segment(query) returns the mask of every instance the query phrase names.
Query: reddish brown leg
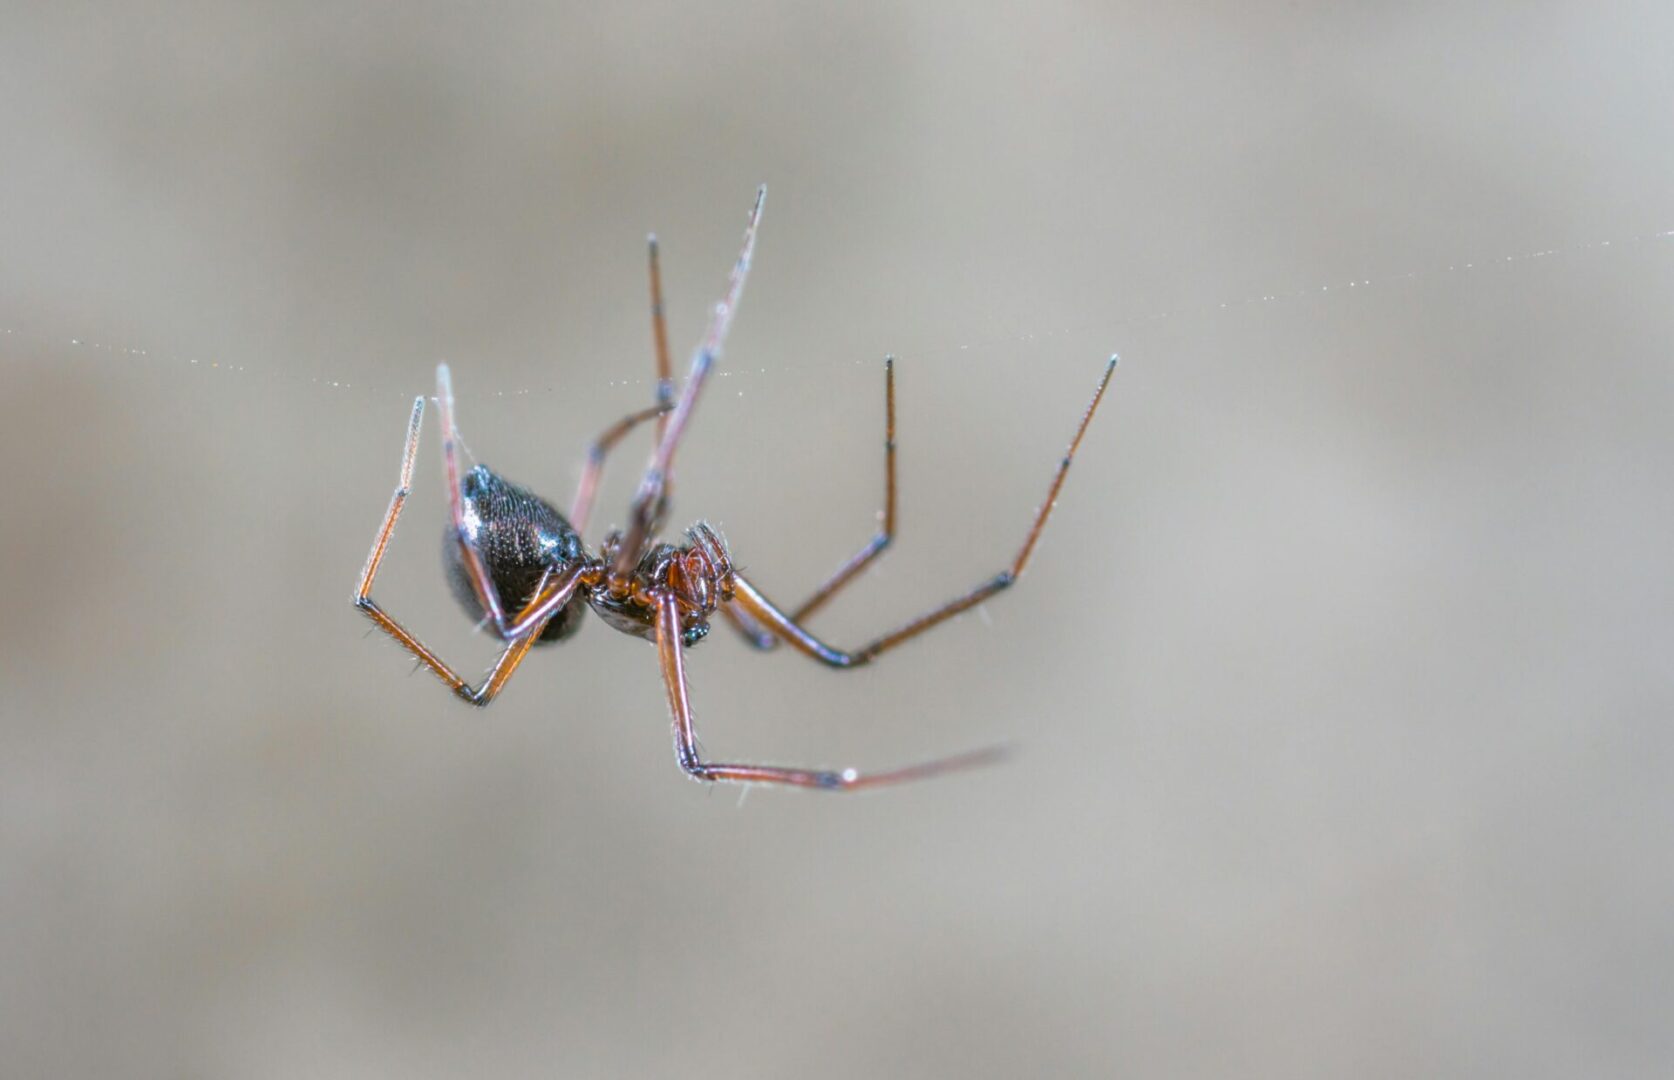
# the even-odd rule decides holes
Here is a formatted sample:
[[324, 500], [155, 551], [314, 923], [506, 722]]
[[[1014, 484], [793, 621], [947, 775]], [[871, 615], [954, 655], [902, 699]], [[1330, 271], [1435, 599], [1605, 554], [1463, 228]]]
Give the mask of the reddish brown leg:
[[[886, 430], [885, 453], [886, 493], [878, 533], [841, 566], [806, 600], [790, 613], [790, 619], [798, 624], [806, 619], [851, 580], [856, 577], [892, 543], [895, 534], [897, 498], [895, 445], [894, 357], [886, 357]], [[725, 606], [722, 610], [729, 623], [754, 647], [766, 651], [776, 647], [781, 641], [733, 603]]]
[[827, 645], [801, 626], [798, 615], [781, 610], [742, 576], [733, 575], [734, 604], [748, 621], [734, 620], [747, 635], [766, 633], [780, 638], [796, 650], [838, 669], [861, 666], [897, 645], [924, 632], [1009, 587], [1021, 576], [1054, 506], [1074, 456], [1104, 394], [1117, 361], [1112, 357], [1070, 444], [1055, 473], [1048, 494], [1010, 567], [964, 594], [856, 650], [844, 650]]
[[606, 459], [611, 449], [637, 425], [651, 418], [665, 416], [669, 410], [669, 405], [659, 404], [624, 417], [596, 438], [589, 448], [587, 461], [572, 504], [568, 520], [577, 533], [584, 534], [593, 508]]
[[719, 610], [730, 626], [740, 634], [752, 647], [764, 651], [770, 651], [779, 645], [780, 639], [753, 618], [734, 600], [723, 603]]
[[457, 696], [474, 706], [485, 707], [492, 701], [521, 664], [551, 617], [550, 613], [538, 622], [532, 631], [507, 643], [480, 687], [473, 687], [394, 619], [382, 610], [369, 595], [356, 598], [356, 604], [376, 625], [398, 641], [454, 691]]
[[454, 418], [454, 403], [450, 370], [444, 362], [437, 367], [437, 400], [442, 433], [445, 476], [449, 494], [450, 516], [469, 581], [487, 620], [504, 639], [511, 637], [500, 597], [471, 540], [464, 514], [457, 456], [458, 433]]
[[700, 392], [722, 350], [749, 271], [755, 239], [766, 190], [764, 185], [758, 191], [748, 222], [740, 254], [732, 270], [725, 295], [714, 310], [706, 335], [694, 354], [688, 377], [672, 413], [666, 418], [664, 430], [631, 506], [628, 528], [611, 569], [612, 588], [627, 588], [628, 576], [640, 557], [642, 546], [656, 532], [667, 504], [666, 490], [672, 471], [674, 456]]
[[683, 663], [678, 606], [672, 595], [658, 598], [656, 636], [660, 661], [672, 712], [677, 759], [682, 769], [696, 780], [744, 783], [769, 783], [837, 791], [857, 790], [930, 777], [941, 773], [991, 763], [1004, 756], [1001, 748], [990, 748], [897, 769], [875, 773], [861, 773], [854, 769], [824, 770], [745, 764], [723, 764], [704, 761], [699, 751]]
[[380, 628], [391, 635], [463, 699], [481, 707], [491, 702], [520, 664], [550, 618], [568, 601], [579, 581], [579, 569], [548, 577], [515, 620], [508, 642], [481, 687], [474, 688], [388, 614], [371, 597], [373, 582], [411, 487], [412, 474], [421, 430], [425, 399], [421, 396], [415, 400], [403, 454], [399, 481], [374, 540], [355, 592], [354, 603]]
[[594, 503], [605, 460], [610, 450], [638, 424], [652, 417], [657, 417], [656, 438], [660, 444], [674, 401], [674, 389], [664, 310], [660, 271], [659, 247], [656, 235], [648, 236], [648, 256], [652, 323], [657, 381], [655, 390], [656, 406], [630, 415], [608, 429], [591, 444], [586, 465], [572, 505], [569, 521], [578, 533], [584, 534]]
[[885, 359], [886, 385], [886, 425], [885, 458], [886, 486], [884, 509], [881, 514], [879, 531], [806, 600], [792, 612], [792, 619], [799, 622], [807, 618], [840, 589], [861, 572], [891, 544], [895, 534], [897, 500], [895, 422], [894, 361], [892, 356]]
[[657, 374], [656, 401], [659, 407], [659, 419], [656, 431], [657, 442], [661, 443], [667, 424], [666, 412], [672, 409], [674, 401], [674, 384], [665, 317], [665, 311], [660, 272], [659, 244], [653, 233], [648, 238], [648, 258], [652, 324]]

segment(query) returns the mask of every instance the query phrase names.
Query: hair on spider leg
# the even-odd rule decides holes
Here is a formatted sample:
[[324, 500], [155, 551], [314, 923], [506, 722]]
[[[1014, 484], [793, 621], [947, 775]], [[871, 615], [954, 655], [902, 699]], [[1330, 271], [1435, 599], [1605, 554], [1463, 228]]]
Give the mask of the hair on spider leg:
[[[870, 566], [894, 539], [896, 513], [895, 362], [885, 360], [885, 497], [875, 534], [807, 599], [793, 608], [774, 603], [733, 562], [728, 542], [714, 526], [699, 519], [678, 538], [662, 538], [676, 457], [700, 392], [717, 367], [748, 274], [766, 187], [752, 205], [740, 253], [677, 393], [671, 390], [656, 248], [651, 249], [652, 322], [658, 373], [655, 403], [616, 422], [595, 442], [567, 518], [550, 503], [480, 464], [462, 472], [459, 455], [471, 456], [457, 430], [451, 374], [446, 364], [437, 365], [436, 401], [448, 493], [449, 525], [444, 537], [444, 563], [456, 598], [469, 617], [503, 641], [502, 652], [475, 687], [380, 607], [371, 595], [374, 580], [403, 508], [421, 435], [423, 396], [416, 401], [402, 456], [401, 479], [382, 519], [358, 582], [354, 605], [465, 701], [483, 707], [494, 700], [536, 645], [558, 644], [576, 633], [590, 610], [614, 630], [654, 643], [672, 718], [677, 764], [692, 779], [709, 783], [772, 784], [831, 791], [859, 791], [992, 764], [1010, 755], [1010, 745], [994, 746], [879, 772], [714, 762], [698, 740], [685, 663], [686, 652], [709, 634], [711, 619], [719, 615], [759, 650], [782, 645], [839, 671], [858, 668], [975, 606], [986, 622], [984, 601], [1015, 584], [1027, 566], [1116, 364], [1112, 356], [1021, 544], [1005, 568], [963, 593], [855, 649], [833, 647], [806, 628], [813, 613]], [[653, 452], [621, 526], [608, 532], [595, 549], [583, 538], [609, 451], [617, 441], [653, 418]]]

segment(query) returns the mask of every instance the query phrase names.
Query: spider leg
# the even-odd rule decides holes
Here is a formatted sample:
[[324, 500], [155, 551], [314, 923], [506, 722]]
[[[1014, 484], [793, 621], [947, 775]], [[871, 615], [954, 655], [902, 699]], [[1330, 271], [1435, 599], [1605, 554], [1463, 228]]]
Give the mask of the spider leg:
[[669, 404], [659, 404], [628, 415], [605, 430], [589, 446], [587, 461], [571, 506], [569, 521], [577, 533], [584, 534], [594, 505], [606, 458], [615, 445], [640, 423], [655, 417], [665, 417], [670, 408]]
[[737, 632], [754, 648], [764, 651], [770, 651], [779, 645], [780, 639], [774, 634], [766, 629], [743, 609], [736, 600], [721, 603], [719, 610], [730, 626]]
[[580, 580], [580, 567], [547, 576], [515, 622], [529, 631], [510, 638], [481, 687], [473, 687], [379, 606], [371, 596], [373, 582], [411, 488], [412, 475], [422, 427], [424, 397], [415, 399], [403, 453], [399, 481], [372, 545], [357, 586], [353, 603], [378, 626], [401, 644], [463, 699], [480, 707], [489, 704], [520, 665], [549, 619], [567, 602]]
[[502, 637], [510, 638], [509, 629], [500, 597], [473, 544], [469, 542], [467, 525], [464, 515], [458, 463], [458, 448], [460, 440], [454, 417], [454, 402], [450, 371], [447, 364], [443, 363], [437, 367], [437, 401], [442, 432], [444, 468], [449, 495], [450, 516], [469, 581], [485, 616], [495, 627]]
[[472, 686], [375, 603], [370, 597], [357, 597], [356, 606], [366, 613], [373, 622], [410, 651], [420, 664], [430, 669], [460, 698], [473, 705], [485, 707], [493, 700], [522, 663], [538, 638], [549, 616], [542, 620], [534, 631], [507, 642], [480, 687]]
[[793, 620], [800, 622], [808, 617], [840, 589], [862, 571], [892, 543], [895, 534], [897, 500], [895, 422], [894, 362], [892, 356], [885, 359], [886, 388], [885, 501], [878, 532], [792, 613]]
[[666, 324], [660, 270], [659, 243], [655, 234], [648, 235], [648, 263], [651, 313], [657, 375], [656, 398], [660, 416], [655, 435], [660, 444], [667, 425], [666, 416], [660, 415], [673, 408], [674, 398], [674, 385]]
[[671, 475], [674, 457], [700, 392], [722, 350], [749, 271], [755, 239], [766, 190], [764, 185], [758, 191], [747, 225], [741, 251], [733, 267], [724, 298], [716, 305], [706, 334], [693, 356], [688, 377], [672, 413], [664, 419], [661, 436], [632, 503], [627, 531], [611, 569], [613, 588], [626, 588], [628, 576], [639, 559], [643, 545], [656, 532], [667, 505], [666, 490]]
[[421, 434], [425, 400], [422, 395], [415, 398], [405, 439], [398, 482], [383, 520], [369, 553], [357, 586], [356, 601], [369, 597], [372, 582], [386, 550], [397, 520], [411, 489], [412, 475]]
[[[844, 586], [869, 566], [892, 542], [895, 536], [897, 497], [896, 470], [894, 360], [892, 356], [885, 359], [886, 388], [885, 499], [878, 532], [839, 568], [807, 599], [790, 612], [790, 620], [799, 623], [806, 619]], [[734, 602], [722, 608], [729, 623], [755, 648], [766, 651], [776, 647], [781, 639], [764, 629]]]
[[[1074, 456], [1104, 394], [1117, 360], [1112, 357], [1066, 452], [1058, 466], [1048, 492], [1023, 543], [1009, 567], [975, 588], [857, 649], [843, 650], [826, 644], [800, 625], [799, 613], [788, 612], [773, 603], [743, 576], [733, 574], [734, 603], [759, 633], [773, 634], [801, 653], [834, 667], [849, 668], [864, 665], [888, 650], [928, 630], [1012, 585], [1022, 574], [1054, 506]], [[862, 555], [851, 561], [865, 565], [866, 549], [862, 549]], [[748, 623], [744, 631], [751, 636]]]
[[677, 601], [671, 595], [658, 598], [656, 632], [659, 657], [672, 711], [676, 755], [681, 768], [695, 780], [743, 783], [769, 783], [837, 791], [858, 790], [925, 778], [950, 771], [993, 763], [1005, 754], [1002, 748], [990, 748], [877, 773], [861, 773], [854, 769], [826, 770], [747, 764], [722, 764], [703, 760], [698, 744], [683, 662]]
[[[651, 314], [656, 372], [655, 406], [629, 415], [596, 438], [589, 448], [588, 458], [569, 516], [570, 523], [578, 533], [585, 533], [606, 457], [615, 444], [641, 422], [654, 416], [658, 419], [655, 438], [660, 443], [667, 425], [668, 415], [674, 408], [674, 386], [668, 341], [660, 271], [659, 244], [654, 233], [647, 239]], [[665, 499], [668, 484], [665, 477]]]

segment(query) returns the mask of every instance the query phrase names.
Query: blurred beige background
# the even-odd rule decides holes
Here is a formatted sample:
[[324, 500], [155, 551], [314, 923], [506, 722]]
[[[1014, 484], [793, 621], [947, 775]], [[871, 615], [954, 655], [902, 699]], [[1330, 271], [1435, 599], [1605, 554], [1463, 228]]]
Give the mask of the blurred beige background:
[[[11, 5], [0, 18], [0, 453], [0, 1071], [9, 1077], [717, 1076], [1666, 1076], [1674, 1050], [1674, 665], [1674, 471], [1674, 133], [1667, 5], [1131, 5], [728, 7], [603, 12], [597, 5]], [[1015, 547], [1108, 352], [1125, 358], [1023, 587], [866, 671], [844, 676], [717, 635], [690, 654], [701, 732], [720, 757], [876, 767], [1005, 739], [1023, 752], [1007, 767], [858, 798], [700, 788], [675, 769], [653, 651], [595, 623], [566, 648], [539, 653], [487, 713], [461, 707], [352, 611], [348, 596], [394, 479], [407, 404], [451, 361], [466, 439], [483, 461], [566, 502], [590, 434], [650, 397], [642, 238], [662, 235], [674, 340], [683, 358], [720, 289], [756, 182], [771, 184], [757, 263], [724, 366], [683, 454], [675, 518], [715, 520], [763, 587], [789, 599], [868, 537], [880, 497], [881, 355], [900, 355], [901, 542], [819, 625], [848, 642], [994, 572]], [[378, 596], [447, 656], [475, 671], [493, 652], [451, 605], [436, 564], [444, 505], [434, 427]], [[637, 442], [611, 475], [600, 518], [619, 518], [646, 448]]]

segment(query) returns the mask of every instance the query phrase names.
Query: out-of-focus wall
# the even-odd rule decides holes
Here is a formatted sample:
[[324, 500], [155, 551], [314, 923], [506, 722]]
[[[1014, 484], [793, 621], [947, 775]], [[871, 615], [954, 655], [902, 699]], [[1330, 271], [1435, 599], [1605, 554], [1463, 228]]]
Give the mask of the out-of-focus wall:
[[[1664, 1074], [1670, 1053], [1674, 484], [1669, 12], [1560, 5], [1096, 6], [646, 7], [12, 5], [0, 31], [0, 1072], [8, 1076], [1616, 1076]], [[882, 494], [882, 355], [899, 356], [900, 542], [817, 625], [854, 642], [986, 577], [1011, 557], [1109, 352], [1124, 359], [1022, 586], [855, 675], [749, 651], [720, 631], [688, 657], [702, 734], [717, 758], [879, 767], [1000, 741], [1020, 751], [1006, 766], [859, 798], [699, 788], [675, 769], [653, 651], [600, 625], [531, 661], [490, 711], [462, 707], [352, 611], [347, 598], [394, 480], [406, 409], [450, 360], [465, 438], [479, 459], [565, 503], [590, 435], [651, 398], [643, 234], [659, 231], [680, 361], [722, 286], [755, 184], [771, 185], [755, 271], [724, 362], [681, 454], [674, 519], [715, 521], [761, 586], [791, 602], [870, 536]], [[434, 424], [377, 596], [429, 642], [473, 673], [493, 654], [452, 606], [435, 566], [444, 505]], [[598, 525], [619, 519], [646, 447], [632, 442], [613, 463]]]

